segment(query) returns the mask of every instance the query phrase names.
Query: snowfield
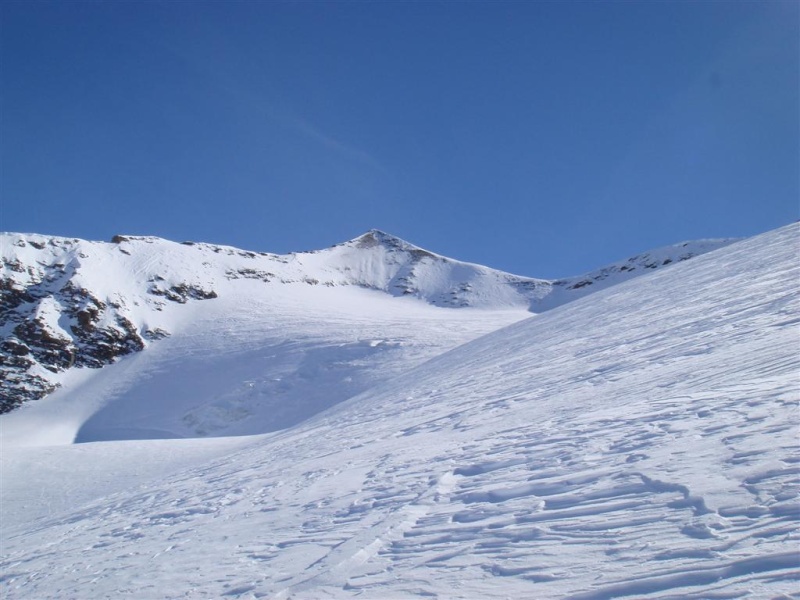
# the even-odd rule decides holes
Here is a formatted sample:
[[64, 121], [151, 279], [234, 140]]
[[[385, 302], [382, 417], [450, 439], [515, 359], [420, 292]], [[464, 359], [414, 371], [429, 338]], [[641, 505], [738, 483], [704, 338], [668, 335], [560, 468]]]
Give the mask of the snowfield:
[[[275, 285], [258, 301], [263, 280], [214, 281], [218, 298], [165, 306], [155, 316], [171, 335], [102, 369], [68, 369], [59, 375], [60, 390], [0, 417], [2, 536], [1, 584], [4, 598], [574, 598], [799, 598], [800, 578], [800, 227], [797, 223], [681, 261], [652, 253], [637, 263], [648, 275], [634, 278], [620, 267], [560, 284], [505, 276], [426, 255], [376, 235], [331, 249], [337, 257], [366, 247], [372, 254], [337, 260], [329, 285]], [[310, 272], [324, 271], [324, 251], [298, 257]], [[534, 306], [551, 309], [530, 317]]]

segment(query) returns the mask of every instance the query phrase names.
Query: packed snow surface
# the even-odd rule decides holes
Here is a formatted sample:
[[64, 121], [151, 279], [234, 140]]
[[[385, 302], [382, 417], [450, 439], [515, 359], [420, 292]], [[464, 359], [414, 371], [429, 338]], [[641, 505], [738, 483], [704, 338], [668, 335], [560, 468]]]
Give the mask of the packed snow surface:
[[[800, 455], [798, 451], [800, 226], [794, 224], [613, 286], [526, 319], [516, 303], [452, 310], [367, 286], [288, 286], [262, 305], [234, 312], [235, 294], [185, 307], [186, 328], [170, 320], [173, 335], [109, 367], [68, 372], [62, 390], [1, 417], [3, 523], [0, 580], [6, 598], [414, 598], [794, 598], [800, 577]], [[283, 389], [293, 400], [290, 408], [275, 400]], [[306, 320], [312, 306], [321, 312], [318, 319]], [[232, 437], [207, 437], [220, 429]], [[323, 303], [316, 291], [329, 287]]]

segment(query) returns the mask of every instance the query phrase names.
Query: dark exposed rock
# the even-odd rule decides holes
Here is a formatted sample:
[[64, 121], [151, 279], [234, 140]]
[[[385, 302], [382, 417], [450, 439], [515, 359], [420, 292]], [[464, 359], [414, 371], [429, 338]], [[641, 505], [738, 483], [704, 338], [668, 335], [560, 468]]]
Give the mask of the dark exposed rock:
[[6, 356], [10, 356], [14, 357], [23, 356], [30, 354], [30, 348], [25, 344], [19, 340], [12, 337], [4, 341], [0, 342], [0, 349], [3, 353], [0, 357], [0, 361]]
[[[117, 234], [112, 237], [111, 242], [117, 244], [124, 242], [131, 241], [143, 242], [148, 243], [154, 243], [154, 241], [158, 239], [152, 236], [145, 236], [125, 235]], [[75, 240], [75, 242], [79, 242], [81, 240]]]
[[149, 341], [153, 341], [169, 337], [170, 333], [160, 328], [156, 328], [154, 329], [148, 329], [143, 332], [143, 337]]
[[587, 286], [592, 285], [593, 282], [589, 280], [583, 280], [574, 284], [567, 289], [579, 289]]
[[269, 282], [276, 277], [274, 273], [248, 268], [241, 268], [237, 270], [230, 270], [226, 271], [226, 277], [229, 279], [257, 279], [265, 282]]
[[62, 371], [74, 363], [75, 348], [70, 339], [56, 335], [41, 318], [29, 318], [23, 322], [18, 324], [13, 330], [14, 335], [27, 346], [34, 359], [46, 369], [52, 372]]
[[212, 299], [218, 297], [217, 293], [213, 290], [206, 290], [199, 286], [185, 283], [181, 283], [167, 288], [158, 284], [150, 286], [149, 293], [158, 296], [162, 296], [171, 301], [184, 304], [190, 299], [204, 300], [205, 299]]
[[46, 380], [42, 376], [26, 374], [24, 378], [19, 375], [20, 371], [16, 370], [10, 374], [4, 371], [0, 375], [0, 380], [3, 386], [3, 394], [0, 398], [0, 414], [13, 410], [28, 401], [39, 399], [56, 390], [59, 386]]
[[5, 279], [0, 279], [0, 296], [2, 299], [2, 305], [0, 305], [0, 319], [5, 314], [25, 303], [29, 303], [34, 302], [36, 298], [26, 289], [18, 287], [13, 279], [7, 278]]
[[[71, 331], [77, 340], [77, 344], [81, 351], [76, 356], [75, 365], [93, 368], [99, 368], [115, 361], [118, 357], [142, 350], [144, 346], [144, 341], [130, 321], [121, 315], [117, 314], [115, 320], [115, 325], [102, 328], [97, 327], [97, 318], [86, 321], [84, 326], [72, 326]], [[90, 314], [84, 311], [84, 315]]]

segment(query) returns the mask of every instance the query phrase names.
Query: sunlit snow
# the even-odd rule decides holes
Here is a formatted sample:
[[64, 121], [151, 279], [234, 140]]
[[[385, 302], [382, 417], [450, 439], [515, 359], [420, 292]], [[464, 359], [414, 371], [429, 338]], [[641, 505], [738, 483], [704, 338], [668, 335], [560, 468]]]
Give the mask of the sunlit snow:
[[[618, 267], [599, 277], [507, 286], [485, 267], [437, 260], [411, 278], [376, 234], [326, 251], [284, 258], [331, 281], [272, 286], [262, 300], [253, 292], [266, 284], [259, 278], [231, 281], [199, 275], [194, 284], [215, 285], [219, 297], [141, 314], [172, 334], [104, 369], [72, 369], [63, 375], [61, 390], [2, 417], [2, 584], [7, 598], [413, 598], [788, 598], [797, 592], [800, 575], [800, 453], [798, 447], [800, 372], [799, 226], [795, 224], [680, 262], [655, 252], [636, 263], [662, 266], [632, 280]], [[155, 268], [142, 253], [131, 255], [141, 269], [120, 293], [134, 298]], [[95, 271], [95, 286], [111, 286], [112, 272]], [[554, 299], [569, 287], [582, 291], [565, 303]], [[450, 296], [455, 280], [474, 283]], [[181, 253], [165, 271], [180, 273]], [[447, 309], [452, 296], [468, 306]], [[529, 316], [537, 301], [548, 311]], [[585, 296], [592, 284], [606, 289]]]

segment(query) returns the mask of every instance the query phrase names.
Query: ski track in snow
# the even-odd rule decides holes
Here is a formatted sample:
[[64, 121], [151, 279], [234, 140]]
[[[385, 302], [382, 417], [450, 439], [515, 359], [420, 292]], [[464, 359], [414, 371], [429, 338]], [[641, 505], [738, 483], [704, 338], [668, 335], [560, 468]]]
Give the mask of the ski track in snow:
[[[437, 357], [283, 431], [241, 439], [244, 449], [225, 439], [123, 442], [132, 447], [221, 444], [189, 466], [176, 459], [163, 481], [143, 478], [138, 488], [116, 489], [88, 504], [40, 519], [13, 523], [3, 541], [0, 582], [6, 598], [404, 598], [408, 597], [487, 598], [796, 598], [800, 576], [800, 470], [798, 396], [800, 390], [798, 228], [795, 224], [615, 287], [498, 331]], [[83, 444], [88, 458], [122, 442]]]

